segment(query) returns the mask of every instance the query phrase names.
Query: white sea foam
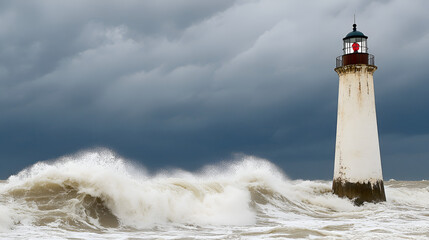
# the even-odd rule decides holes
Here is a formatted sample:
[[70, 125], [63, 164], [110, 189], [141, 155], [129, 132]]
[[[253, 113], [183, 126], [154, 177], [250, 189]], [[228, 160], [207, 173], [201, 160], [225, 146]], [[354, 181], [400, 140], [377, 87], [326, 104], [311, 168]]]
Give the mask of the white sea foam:
[[198, 239], [224, 239], [325, 238], [392, 239], [399, 238], [421, 239], [428, 238], [429, 206], [429, 184], [424, 182], [387, 181], [386, 186], [387, 202], [378, 204], [366, 204], [357, 208], [350, 200], [340, 198], [331, 194], [331, 181], [316, 181], [290, 180], [274, 165], [269, 161], [249, 156], [220, 164], [206, 167], [200, 171], [193, 173], [181, 170], [162, 171], [156, 174], [149, 174], [145, 169], [125, 160], [105, 148], [69, 156], [53, 161], [39, 163], [9, 178], [0, 188], [0, 238], [19, 239], [23, 236], [43, 239], [58, 238], [105, 239], [131, 238], [152, 239], [160, 238], [167, 239], [194, 237]]
[[0, 231], [4, 231], [8, 230], [12, 227], [13, 223], [13, 219], [12, 219], [10, 210], [4, 206], [0, 206]]
[[[8, 179], [8, 187], [10, 192], [15, 188], [32, 189], [37, 185], [54, 183], [62, 186], [69, 184], [77, 187], [78, 192], [101, 198], [116, 217], [126, 226], [145, 227], [158, 223], [166, 223], [170, 222], [202, 225], [209, 224], [243, 225], [255, 223], [255, 214], [250, 207], [251, 197], [246, 185], [261, 179], [271, 173], [262, 174], [263, 170], [257, 170], [254, 175], [250, 176], [247, 168], [260, 167], [270, 164], [262, 161], [251, 159], [245, 160], [243, 168], [238, 167], [237, 163], [227, 166], [226, 174], [221, 174], [220, 169], [208, 168], [200, 174], [193, 174], [183, 171], [177, 171], [150, 176], [141, 171], [129, 171], [134, 167], [122, 159], [115, 156], [111, 151], [103, 150], [104, 151], [88, 152], [66, 157], [51, 163], [41, 162]], [[230, 177], [236, 173], [235, 178]], [[265, 167], [270, 171], [270, 167]]]
[[399, 205], [413, 207], [419, 207], [428, 208], [429, 206], [429, 187], [414, 188], [410, 189], [409, 186], [405, 185], [405, 186], [393, 188], [387, 188], [385, 193], [389, 196], [388, 201]]

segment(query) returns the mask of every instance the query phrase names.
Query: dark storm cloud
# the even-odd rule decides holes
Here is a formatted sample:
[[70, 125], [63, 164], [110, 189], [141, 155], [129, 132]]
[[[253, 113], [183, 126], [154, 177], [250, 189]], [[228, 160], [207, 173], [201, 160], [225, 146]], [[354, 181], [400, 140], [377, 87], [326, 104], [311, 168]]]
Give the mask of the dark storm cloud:
[[[338, 1], [313, 2], [293, 1], [79, 1], [68, 2], [47, 1], [11, 1], [2, 3], [0, 15], [0, 112], [1, 175], [5, 177], [33, 162], [96, 146], [109, 147], [150, 167], [176, 166], [195, 169], [211, 161], [218, 161], [236, 152], [266, 157], [281, 167], [292, 177], [307, 178], [330, 178], [333, 164], [338, 76], [333, 70], [335, 57], [341, 54], [342, 38], [351, 28], [353, 12], [357, 13], [358, 29], [369, 35], [368, 44], [379, 68], [375, 75], [380, 134], [385, 174], [396, 178], [425, 178], [424, 174], [402, 173], [394, 169], [403, 165], [402, 158], [410, 158], [417, 167], [427, 159], [429, 151], [424, 143], [428, 135], [427, 118], [428, 98], [427, 94], [428, 58], [425, 46], [429, 39], [428, 17], [425, 11], [429, 5], [424, 1], [364, 1], [357, 3]], [[398, 145], [404, 149], [398, 152]]]

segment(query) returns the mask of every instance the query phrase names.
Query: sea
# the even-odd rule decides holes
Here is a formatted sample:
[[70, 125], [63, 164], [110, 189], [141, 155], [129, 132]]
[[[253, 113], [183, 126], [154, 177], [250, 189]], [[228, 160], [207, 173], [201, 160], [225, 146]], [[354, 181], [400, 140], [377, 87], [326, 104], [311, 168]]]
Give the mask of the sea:
[[279, 239], [429, 239], [429, 181], [385, 181], [386, 202], [376, 204], [368, 203], [356, 207], [352, 201], [338, 197], [331, 192], [331, 180], [292, 180], [270, 161], [250, 156], [205, 167], [195, 173], [173, 168], [154, 173], [145, 170], [144, 166], [122, 158], [108, 149], [81, 152], [50, 161], [40, 162], [0, 182], [0, 239]]

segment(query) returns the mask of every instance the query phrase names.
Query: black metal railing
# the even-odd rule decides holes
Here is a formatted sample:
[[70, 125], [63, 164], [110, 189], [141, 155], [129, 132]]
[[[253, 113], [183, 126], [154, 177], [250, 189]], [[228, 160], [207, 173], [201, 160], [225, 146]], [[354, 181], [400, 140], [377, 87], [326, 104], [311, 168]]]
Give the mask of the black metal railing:
[[370, 54], [368, 54], [368, 65], [376, 66], [375, 65], [375, 59], [374, 55]]
[[367, 59], [362, 59], [362, 57], [355, 57], [353, 56], [358, 56], [362, 54], [355, 55], [351, 54], [345, 54], [347, 55], [338, 56], [336, 59], [336, 67], [341, 67], [346, 65], [355, 64], [360, 64], [375, 65], [375, 59], [374, 55], [370, 54], [365, 54]]
[[336, 68], [344, 66], [343, 65], [342, 57], [344, 56], [338, 56], [336, 59]]

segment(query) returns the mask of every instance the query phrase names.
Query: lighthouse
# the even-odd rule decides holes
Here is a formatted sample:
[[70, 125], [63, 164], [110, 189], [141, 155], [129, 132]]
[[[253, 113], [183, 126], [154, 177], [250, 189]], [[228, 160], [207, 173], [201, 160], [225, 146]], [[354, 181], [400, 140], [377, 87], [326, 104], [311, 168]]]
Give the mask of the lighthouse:
[[377, 124], [375, 102], [373, 74], [377, 68], [375, 65], [374, 56], [368, 53], [367, 41], [368, 37], [356, 29], [357, 25], [353, 23], [353, 31], [347, 34], [343, 39], [343, 55], [337, 57], [335, 70], [339, 76], [339, 84], [338, 105], [336, 139], [334, 172], [333, 183], [333, 193], [341, 197], [346, 197], [354, 200], [357, 205], [367, 202], [378, 202], [386, 200], [383, 181]]

